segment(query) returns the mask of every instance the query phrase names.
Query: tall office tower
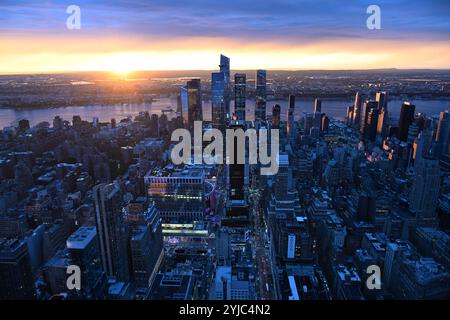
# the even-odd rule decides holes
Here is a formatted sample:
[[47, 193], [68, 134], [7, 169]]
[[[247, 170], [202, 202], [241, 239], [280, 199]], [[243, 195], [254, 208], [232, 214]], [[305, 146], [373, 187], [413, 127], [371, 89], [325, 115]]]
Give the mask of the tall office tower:
[[[147, 288], [150, 288], [152, 283], [156, 276], [163, 258], [163, 242], [162, 227], [159, 213], [155, 206], [151, 206], [147, 211], [143, 213], [145, 223], [135, 225], [130, 241], [132, 273], [134, 282], [137, 288], [143, 288], [145, 293]], [[136, 215], [133, 215], [135, 221]], [[138, 222], [141, 219], [137, 218]]]
[[272, 109], [272, 128], [275, 129], [279, 129], [280, 127], [281, 108], [280, 106], [281, 105], [275, 104]]
[[314, 126], [314, 114], [312, 113], [306, 113], [304, 116], [303, 121], [304, 119], [304, 134], [309, 136], [311, 128]]
[[81, 295], [87, 299], [101, 299], [106, 295], [107, 281], [106, 275], [102, 267], [102, 264], [100, 256], [99, 240], [97, 234], [96, 227], [92, 226], [82, 226], [69, 237], [66, 242], [66, 246], [70, 256], [71, 263], [80, 267], [81, 273]]
[[237, 116], [239, 121], [244, 122], [245, 122], [245, 118], [246, 96], [246, 74], [237, 73], [236, 75], [235, 73], [235, 83], [234, 87], [235, 95], [235, 113]]
[[450, 153], [449, 152], [449, 146], [450, 124], [450, 114], [449, 110], [447, 110], [442, 112], [441, 111], [436, 132], [435, 140], [437, 145], [436, 155], [439, 156]]
[[[226, 218], [222, 225], [239, 227], [243, 227], [247, 225], [249, 221], [249, 217], [247, 204], [245, 190], [245, 169], [246, 165], [238, 162], [238, 149], [240, 146], [236, 137], [234, 143], [227, 140], [227, 144], [233, 143], [234, 150], [234, 154], [233, 163], [228, 164], [226, 169], [227, 171], [229, 184], [227, 204], [226, 205]], [[228, 128], [234, 130], [243, 129], [243, 126], [237, 122], [231, 122]]]
[[353, 121], [354, 110], [354, 106], [349, 106], [347, 107], [346, 118], [346, 122], [348, 126], [352, 125]]
[[386, 248], [386, 254], [384, 266], [382, 276], [382, 282], [386, 289], [390, 290], [392, 285], [395, 281], [394, 278], [396, 275], [396, 265], [398, 262], [398, 260], [403, 260], [403, 257], [411, 256], [411, 248], [408, 242], [398, 240], [395, 242], [391, 242], [387, 243]]
[[428, 156], [429, 156], [429, 151], [431, 150], [432, 142], [432, 134], [431, 130], [426, 129], [422, 131], [421, 131], [418, 136], [414, 141], [413, 146], [413, 155], [414, 165], [416, 166], [419, 161], [424, 158]]
[[377, 132], [377, 128], [379, 115], [379, 110], [374, 108], [371, 108], [369, 112], [367, 118], [367, 129], [365, 132], [366, 138], [370, 141], [375, 141], [376, 136]]
[[408, 132], [410, 124], [412, 123], [414, 119], [415, 109], [415, 105], [410, 104], [410, 103], [405, 101], [402, 105], [401, 108], [399, 120], [398, 125], [398, 137], [401, 141], [405, 141], [406, 143], [408, 136]]
[[377, 92], [375, 101], [377, 102], [377, 107], [380, 111], [384, 109], [387, 111], [387, 98], [388, 100], [387, 93], [385, 92]]
[[108, 276], [115, 277], [119, 281], [126, 281], [129, 279], [128, 264], [128, 259], [127, 240], [128, 236], [126, 227], [124, 223], [124, 217], [122, 213], [122, 197], [120, 188], [116, 183], [109, 184], [100, 184], [94, 187], [93, 191], [96, 216], [96, 222], [100, 245], [100, 252], [104, 270]]
[[0, 239], [0, 277], [1, 281], [0, 290], [0, 299], [5, 300], [11, 300], [18, 299], [23, 300], [34, 299], [34, 282], [31, 263], [27, 245], [25, 241], [14, 239]]
[[377, 104], [378, 114], [377, 134], [379, 135], [383, 138], [387, 137], [388, 131], [388, 107], [387, 102], [388, 98], [386, 92], [377, 92], [376, 94], [376, 98], [375, 100]]
[[295, 131], [294, 124], [295, 102], [295, 95], [289, 95], [288, 102], [288, 107], [286, 121], [287, 134], [288, 140], [293, 140], [295, 134], [294, 129]]
[[230, 118], [230, 108], [231, 92], [231, 88], [230, 67], [230, 59], [227, 57], [221, 54], [220, 59], [220, 72], [224, 74], [224, 86], [225, 84], [224, 100], [226, 116], [226, 118]]
[[355, 96], [354, 107], [353, 121], [353, 125], [357, 128], [359, 128], [361, 124], [361, 114], [362, 98], [358, 92], [357, 92]]
[[317, 113], [321, 113], [322, 111], [321, 112], [322, 101], [320, 99], [316, 98], [315, 97], [314, 106], [314, 112]]
[[255, 120], [258, 121], [265, 121], [266, 117], [266, 102], [267, 98], [266, 77], [266, 70], [257, 70], [256, 79], [256, 97]]
[[192, 133], [194, 126], [194, 121], [202, 121], [203, 119], [202, 113], [201, 84], [200, 79], [193, 79], [188, 81], [186, 86], [187, 92], [187, 119], [188, 128]]
[[[189, 120], [188, 101], [188, 91], [187, 86], [184, 86], [180, 88], [180, 97], [181, 115], [182, 119], [184, 128], [188, 129], [189, 127]], [[156, 120], [156, 129], [157, 127], [157, 118]]]
[[293, 187], [292, 168], [289, 164], [289, 157], [287, 153], [280, 153], [278, 161], [279, 163], [279, 168], [278, 172], [275, 176], [274, 183], [274, 193], [277, 199], [280, 200], [285, 199], [287, 194]]
[[388, 114], [387, 109], [378, 109], [379, 114], [378, 119], [377, 130], [376, 130], [378, 135], [380, 135], [383, 139], [387, 137], [389, 128], [388, 127]]
[[424, 158], [418, 162], [415, 171], [413, 183], [410, 194], [410, 210], [415, 213], [417, 218], [422, 221], [433, 220], [436, 218], [436, 207], [439, 194], [440, 182], [440, 169], [438, 160], [429, 158]]
[[310, 261], [312, 258], [312, 240], [307, 230], [306, 223], [307, 218], [302, 211], [297, 190], [295, 190], [292, 175], [292, 166], [289, 165], [289, 158], [287, 153], [280, 153], [278, 161], [279, 165], [278, 173], [274, 176], [273, 191], [268, 208], [269, 226], [274, 244], [275, 253], [278, 258], [284, 260], [306, 260]]
[[219, 130], [224, 131], [226, 122], [225, 97], [225, 74], [222, 72], [212, 72], [211, 89], [211, 96], [212, 118], [213, 126]]
[[324, 115], [322, 118], [321, 125], [321, 131], [324, 132], [328, 132], [329, 128], [329, 124], [330, 120], [329, 120], [328, 116]]
[[376, 102], [371, 100], [366, 100], [363, 104], [362, 111], [360, 117], [361, 118], [360, 131], [363, 138], [366, 138], [367, 132], [367, 123], [369, 115], [370, 110], [378, 108], [377, 107]]

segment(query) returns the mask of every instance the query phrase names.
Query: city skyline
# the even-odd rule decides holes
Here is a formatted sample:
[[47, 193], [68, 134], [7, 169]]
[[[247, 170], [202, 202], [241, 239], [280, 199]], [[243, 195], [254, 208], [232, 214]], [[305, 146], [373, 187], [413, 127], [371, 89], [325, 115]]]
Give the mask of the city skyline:
[[67, 2], [58, 0], [3, 0], [0, 6], [0, 234], [0, 300], [74, 300], [120, 300], [151, 301], [168, 314], [214, 317], [278, 314], [277, 300], [298, 310], [313, 301], [336, 301], [450, 300], [450, 59], [450, 1], [350, 0], [345, 2], [301, 0], [228, 1], [194, 0], [111, 0]]

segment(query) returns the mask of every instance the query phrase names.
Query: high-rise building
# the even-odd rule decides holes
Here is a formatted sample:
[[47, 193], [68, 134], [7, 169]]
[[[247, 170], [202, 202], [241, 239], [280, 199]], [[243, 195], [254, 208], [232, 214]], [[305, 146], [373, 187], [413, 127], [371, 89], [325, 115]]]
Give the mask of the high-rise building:
[[437, 129], [436, 133], [435, 140], [437, 144], [437, 148], [436, 152], [437, 156], [438, 156], [449, 153], [449, 149], [450, 121], [450, 114], [449, 110], [447, 110], [440, 113], [440, 115]]
[[387, 137], [388, 133], [388, 113], [386, 109], [382, 109], [377, 111], [379, 112], [378, 119], [377, 130], [377, 134], [381, 136], [383, 139]]
[[246, 96], [246, 74], [238, 73], [236, 74], [235, 75], [235, 83], [234, 87], [235, 95], [235, 113], [237, 116], [239, 121], [245, 122], [245, 118]]
[[367, 118], [367, 125], [366, 123], [367, 128], [365, 132], [366, 138], [370, 141], [375, 141], [377, 130], [379, 114], [379, 110], [374, 108], [372, 108], [369, 112]]
[[225, 89], [224, 100], [225, 106], [226, 118], [230, 118], [230, 108], [231, 92], [231, 88], [230, 67], [230, 59], [227, 57], [221, 54], [220, 59], [220, 72], [224, 74], [224, 81]]
[[322, 111], [321, 112], [322, 101], [320, 99], [316, 98], [315, 97], [314, 106], [314, 112], [317, 113], [321, 113]]
[[387, 111], [387, 93], [385, 92], [377, 92], [375, 101], [377, 102], [377, 107], [380, 111], [384, 109]]
[[414, 140], [413, 149], [413, 158], [415, 165], [423, 158], [428, 156], [432, 145], [432, 134], [431, 130], [424, 130], [419, 133], [418, 137]]
[[0, 290], [0, 299], [5, 300], [9, 300], [18, 299], [23, 300], [34, 299], [34, 283], [30, 258], [27, 245], [25, 241], [14, 239], [0, 239], [0, 277], [1, 281]]
[[213, 126], [218, 129], [223, 131], [225, 127], [226, 122], [225, 95], [225, 74], [222, 72], [212, 72], [211, 87], [211, 96], [212, 118]]
[[357, 92], [355, 96], [353, 116], [353, 125], [357, 128], [359, 128], [361, 124], [361, 114], [362, 98], [358, 92]]
[[257, 70], [256, 77], [256, 97], [255, 120], [258, 121], [265, 121], [266, 117], [266, 102], [267, 98], [266, 77], [266, 70]]
[[272, 111], [272, 128], [275, 129], [279, 129], [280, 127], [281, 108], [279, 104], [277, 104], [273, 106]]
[[194, 127], [194, 121], [203, 121], [202, 108], [202, 103], [201, 84], [200, 79], [193, 79], [188, 81], [186, 86], [187, 94], [187, 128], [192, 131]]
[[[152, 283], [155, 278], [162, 260], [163, 258], [163, 244], [162, 227], [159, 213], [155, 206], [152, 206], [147, 210], [141, 214], [144, 221], [144, 224], [138, 223], [133, 227], [133, 231], [130, 238], [131, 260], [133, 279], [137, 288], [143, 288], [144, 290], [151, 287]], [[132, 220], [131, 225], [140, 220], [134, 213], [129, 216]]]
[[[180, 110], [183, 123], [184, 128], [189, 128], [189, 121], [188, 102], [188, 93], [187, 86], [182, 86], [180, 89]], [[157, 118], [156, 120], [156, 130], [157, 128]]]
[[436, 209], [440, 185], [440, 169], [438, 160], [429, 158], [425, 158], [418, 162], [415, 171], [413, 183], [410, 195], [410, 210], [415, 213], [417, 218], [424, 221], [433, 220], [436, 218]]
[[398, 138], [402, 141], [407, 141], [408, 135], [409, 126], [410, 126], [414, 119], [415, 109], [415, 105], [405, 101], [402, 105], [401, 108], [399, 120], [398, 125]]
[[[360, 129], [361, 135], [363, 138], [367, 138], [368, 130], [368, 122], [369, 114], [372, 109], [377, 109], [377, 106], [375, 101], [370, 100], [366, 100], [363, 104], [362, 111], [360, 116], [361, 120]], [[375, 130], [377, 125], [378, 124], [375, 124]]]
[[[234, 149], [233, 156], [232, 163], [228, 164], [226, 169], [228, 182], [228, 198], [226, 208], [226, 218], [223, 222], [223, 225], [236, 226], [243, 226], [247, 225], [249, 216], [245, 189], [245, 171], [246, 163], [238, 163], [238, 152], [239, 144], [234, 141], [233, 145]], [[242, 129], [244, 126], [236, 122], [231, 122], [227, 129], [237, 130]], [[228, 140], [226, 144], [230, 143]]]
[[66, 246], [70, 256], [71, 265], [72, 264], [80, 267], [81, 273], [81, 293], [84, 298], [89, 299], [102, 299], [106, 293], [106, 286], [107, 282], [105, 273], [102, 267], [102, 264], [100, 256], [99, 243], [97, 235], [96, 227], [92, 226], [82, 226], [69, 237], [66, 242]]
[[346, 121], [347, 125], [351, 126], [353, 123], [354, 107], [353, 105], [347, 107], [346, 117]]
[[295, 95], [289, 95], [288, 103], [287, 118], [287, 126], [286, 124], [287, 130], [287, 136], [289, 140], [293, 140], [295, 134], [294, 129], [295, 131], [294, 124], [295, 102]]
[[109, 184], [100, 184], [94, 187], [93, 191], [94, 197], [97, 230], [99, 238], [101, 258], [104, 270], [108, 276], [114, 277], [119, 281], [126, 281], [129, 279], [128, 264], [128, 258], [127, 241], [128, 235], [126, 227], [124, 223], [124, 217], [122, 211], [122, 197], [120, 188], [116, 183]]

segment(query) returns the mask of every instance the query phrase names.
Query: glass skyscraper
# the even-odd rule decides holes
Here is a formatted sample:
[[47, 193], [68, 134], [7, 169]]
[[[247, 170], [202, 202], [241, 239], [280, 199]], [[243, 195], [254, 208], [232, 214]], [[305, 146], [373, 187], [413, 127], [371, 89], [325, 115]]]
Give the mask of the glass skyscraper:
[[266, 117], [266, 102], [267, 96], [266, 98], [267, 93], [266, 84], [266, 70], [257, 70], [256, 79], [256, 97], [255, 120], [258, 121], [264, 121]]
[[231, 92], [230, 71], [230, 59], [227, 57], [221, 54], [220, 59], [220, 72], [223, 73], [224, 77], [224, 83], [225, 87], [224, 96], [224, 100], [226, 116], [228, 119], [230, 116], [230, 108]]
[[211, 87], [211, 98], [212, 116], [212, 120], [214, 127], [223, 130], [225, 126], [225, 112], [226, 114], [225, 105], [225, 74], [222, 72], [212, 72]]
[[246, 95], [246, 74], [237, 73], [236, 75], [235, 73], [235, 83], [234, 87], [235, 93], [235, 113], [237, 116], [239, 121], [245, 122], [245, 117]]

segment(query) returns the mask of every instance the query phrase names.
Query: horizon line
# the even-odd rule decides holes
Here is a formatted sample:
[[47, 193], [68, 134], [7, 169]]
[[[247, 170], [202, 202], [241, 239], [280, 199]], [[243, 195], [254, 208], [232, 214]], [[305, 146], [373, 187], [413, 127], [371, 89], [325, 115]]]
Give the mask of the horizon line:
[[[408, 68], [388, 67], [374, 68], [362, 69], [358, 68], [354, 69], [314, 69], [282, 68], [271, 68], [249, 69], [230, 69], [234, 72], [253, 71], [260, 70], [294, 72], [301, 71], [305, 72], [314, 71], [314, 72], [321, 71], [346, 72], [365, 71], [390, 71], [388, 70], [397, 71], [450, 71], [450, 67], [444, 68]], [[87, 73], [106, 73], [115, 74], [116, 72], [108, 70], [64, 70], [62, 71], [22, 72], [0, 72], [0, 76], [32, 75], [74, 74]], [[200, 71], [205, 72], [215, 72], [218, 70], [212, 69], [155, 69], [153, 70], [130, 70], [126, 72], [128, 74], [144, 72], [196, 72]]]

